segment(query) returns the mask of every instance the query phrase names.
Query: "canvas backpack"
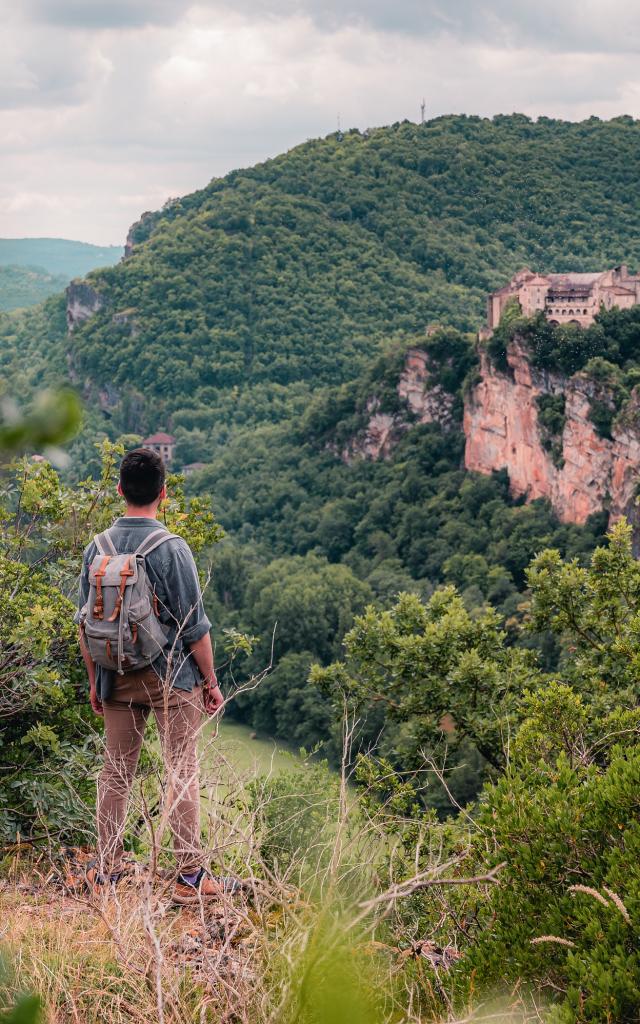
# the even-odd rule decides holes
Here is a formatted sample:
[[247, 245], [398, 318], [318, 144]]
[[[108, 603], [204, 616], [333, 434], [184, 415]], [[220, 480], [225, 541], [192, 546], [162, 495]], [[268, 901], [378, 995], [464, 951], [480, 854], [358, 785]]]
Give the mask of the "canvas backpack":
[[152, 531], [133, 552], [120, 554], [116, 550], [108, 530], [93, 538], [98, 551], [89, 568], [89, 596], [80, 614], [80, 620], [87, 648], [92, 659], [97, 664], [120, 674], [149, 666], [167, 646], [167, 633], [159, 617], [158, 600], [149, 580], [146, 569], [146, 558], [151, 551], [176, 536], [161, 527]]

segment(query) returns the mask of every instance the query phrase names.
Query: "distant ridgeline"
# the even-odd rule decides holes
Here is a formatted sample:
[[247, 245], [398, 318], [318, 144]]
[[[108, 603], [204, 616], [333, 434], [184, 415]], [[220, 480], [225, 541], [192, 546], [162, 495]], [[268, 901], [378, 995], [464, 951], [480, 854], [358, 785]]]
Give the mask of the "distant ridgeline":
[[43, 301], [50, 296], [60, 292], [68, 283], [68, 279], [65, 275], [53, 274], [38, 266], [0, 265], [0, 310], [7, 311], [31, 307]]
[[442, 117], [421, 126], [409, 123], [311, 141], [254, 168], [234, 172], [142, 219], [130, 231], [125, 262], [89, 276], [80, 316], [74, 315], [69, 354], [73, 372], [110, 391], [110, 412], [121, 429], [149, 432], [162, 422], [167, 429], [217, 431], [220, 423], [277, 420], [305, 407], [307, 396], [321, 386], [353, 379], [390, 336], [414, 333], [435, 320], [467, 331], [479, 328], [486, 295], [526, 263], [542, 272], [568, 268], [594, 273], [623, 261], [640, 265], [640, 207], [628, 200], [640, 170], [640, 126], [629, 118], [573, 123], [516, 116], [494, 118]]
[[63, 290], [72, 278], [82, 276], [98, 267], [109, 266], [121, 258], [124, 250], [121, 246], [100, 247], [86, 243], [54, 238], [34, 238], [10, 239], [0, 238], [0, 310], [9, 310], [30, 307]]
[[97, 268], [112, 265], [120, 259], [124, 251], [123, 246], [99, 246], [88, 243], [58, 238], [22, 238], [16, 239], [0, 238], [0, 265], [27, 266], [37, 266], [52, 274], [57, 274], [70, 279], [82, 276]]

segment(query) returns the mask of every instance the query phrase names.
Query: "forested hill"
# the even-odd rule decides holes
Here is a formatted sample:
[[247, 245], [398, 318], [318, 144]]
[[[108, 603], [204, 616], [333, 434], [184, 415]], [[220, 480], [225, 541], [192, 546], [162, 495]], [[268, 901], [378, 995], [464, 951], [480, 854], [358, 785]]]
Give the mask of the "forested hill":
[[42, 302], [49, 296], [58, 293], [67, 286], [68, 280], [65, 276], [58, 274], [52, 274], [41, 267], [33, 266], [7, 265], [0, 265], [0, 310], [10, 310], [26, 308]]
[[142, 398], [130, 403], [124, 429], [147, 429], [180, 409], [180, 422], [208, 430], [221, 419], [280, 418], [293, 398], [321, 385], [354, 377], [383, 337], [418, 330], [435, 320], [470, 330], [481, 322], [485, 293], [525, 263], [541, 270], [594, 270], [621, 262], [640, 263], [640, 208], [632, 190], [640, 172], [640, 125], [628, 117], [572, 123], [514, 115], [485, 119], [460, 116], [440, 117], [421, 126], [410, 123], [310, 141], [253, 169], [237, 171], [143, 219], [132, 231], [133, 253], [124, 263], [89, 276], [104, 306], [74, 333], [70, 350], [78, 373], [112, 389], [118, 417], [117, 399], [135, 390]]

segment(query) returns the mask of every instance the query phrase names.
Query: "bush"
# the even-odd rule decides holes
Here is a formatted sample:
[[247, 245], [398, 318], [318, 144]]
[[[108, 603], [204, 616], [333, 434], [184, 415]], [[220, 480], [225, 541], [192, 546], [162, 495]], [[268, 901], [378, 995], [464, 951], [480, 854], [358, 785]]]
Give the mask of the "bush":
[[289, 771], [257, 780], [249, 785], [249, 810], [256, 816], [261, 858], [270, 869], [280, 876], [288, 875], [303, 885], [318, 884], [323, 869], [327, 869], [331, 857], [332, 841], [339, 808], [339, 777], [323, 762], [305, 762]]

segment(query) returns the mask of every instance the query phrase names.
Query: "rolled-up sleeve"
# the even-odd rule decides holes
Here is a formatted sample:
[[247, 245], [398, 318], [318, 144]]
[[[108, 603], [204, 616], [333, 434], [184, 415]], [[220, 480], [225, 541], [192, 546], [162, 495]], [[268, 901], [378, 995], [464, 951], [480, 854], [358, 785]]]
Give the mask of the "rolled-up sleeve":
[[173, 624], [185, 644], [189, 646], [195, 643], [210, 631], [211, 624], [204, 610], [201, 587], [194, 559], [189, 547], [181, 538], [165, 544], [163, 554], [167, 554], [164, 564], [163, 584], [167, 595], [168, 609], [173, 619]]

